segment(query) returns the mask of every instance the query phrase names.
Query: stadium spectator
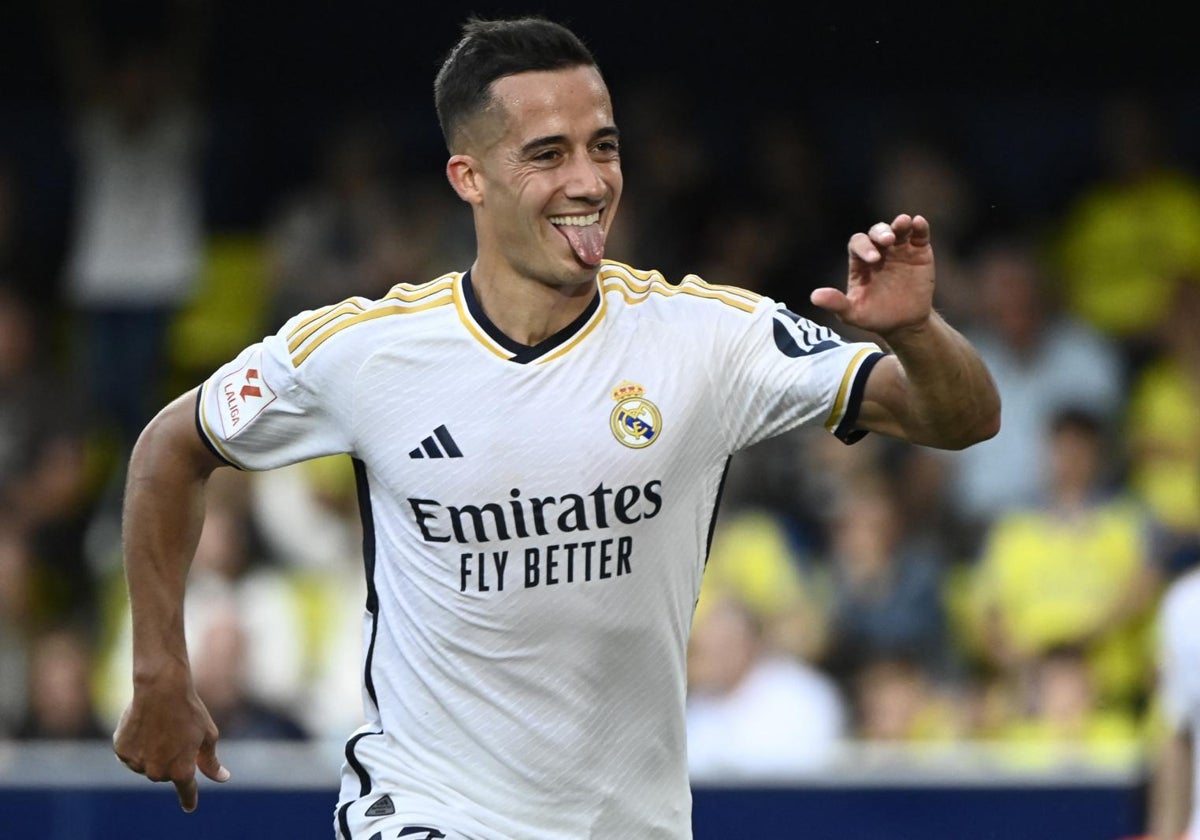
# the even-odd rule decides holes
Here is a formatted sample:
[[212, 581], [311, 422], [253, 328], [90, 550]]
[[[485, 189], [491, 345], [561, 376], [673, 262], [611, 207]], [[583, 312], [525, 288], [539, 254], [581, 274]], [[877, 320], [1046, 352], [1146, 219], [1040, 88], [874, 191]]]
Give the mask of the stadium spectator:
[[704, 621], [697, 625], [690, 640], [688, 661], [687, 742], [689, 771], [693, 782], [741, 780], [779, 780], [819, 770], [833, 761], [847, 731], [848, 717], [840, 690], [828, 676], [796, 658], [770, 649], [763, 638], [761, 621], [747, 605], [729, 597], [719, 597], [709, 607]]
[[874, 744], [915, 745], [949, 744], [972, 735], [968, 728], [969, 720], [960, 706], [959, 695], [931, 673], [920, 659], [903, 653], [883, 653], [872, 659], [862, 661], [850, 677], [849, 686], [853, 715], [853, 736], [865, 742]]
[[897, 207], [909, 206], [912, 202], [935, 209], [930, 220], [938, 232], [939, 271], [945, 276], [947, 282], [939, 284], [936, 303], [940, 311], [966, 329], [974, 324], [979, 317], [978, 302], [965, 264], [977, 243], [983, 210], [972, 172], [940, 119], [935, 129], [914, 125], [879, 143], [873, 151], [874, 168], [867, 200], [868, 213], [885, 217]]
[[[189, 650], [199, 652], [202, 640], [209, 639], [237, 652], [246, 663], [237, 686], [230, 686], [229, 690], [244, 693], [265, 707], [299, 718], [307, 695], [312, 651], [319, 647], [310, 641], [303, 596], [293, 570], [264, 554], [250, 504], [250, 476], [229, 470], [208, 487], [208, 511], [192, 564], [185, 610]], [[105, 679], [101, 695], [104, 717], [115, 724], [130, 692], [127, 676], [130, 665], [130, 625], [124, 599], [115, 599], [106, 606], [106, 615], [115, 622], [112, 647], [105, 652]], [[213, 625], [223, 625], [229, 609], [236, 609], [242, 615], [239, 627], [213, 629]]]
[[1137, 714], [1131, 707], [1105, 703], [1098, 693], [1087, 650], [1082, 646], [1068, 644], [1045, 649], [1036, 656], [1030, 666], [1031, 676], [1021, 695], [1015, 697], [1010, 718], [1000, 729], [999, 738], [1006, 745], [1005, 758], [1015, 766], [1031, 768], [1066, 767], [1129, 767], [1139, 758], [1141, 733]]
[[381, 126], [364, 118], [355, 118], [331, 128], [320, 150], [317, 176], [292, 190], [268, 224], [268, 327], [273, 329], [297, 311], [320, 308], [353, 295], [380, 298], [396, 283], [424, 272], [429, 258], [425, 251], [440, 243], [435, 229], [450, 213], [439, 212], [427, 204], [419, 213], [402, 214], [402, 207], [433, 190], [421, 190], [419, 182], [407, 183], [401, 193], [396, 183], [395, 138]]
[[[75, 0], [53, 0], [46, 7], [58, 49], [58, 67], [71, 122], [71, 148], [77, 168], [63, 292], [78, 334], [77, 365], [100, 423], [110, 433], [122, 460], [166, 393], [167, 332], [172, 318], [194, 293], [200, 271], [206, 230], [201, 179], [206, 128], [199, 99], [201, 51], [207, 28], [207, 2], [177, 2], [159, 17], [138, 6], [124, 16], [109, 7], [117, 23]], [[119, 496], [119, 475], [113, 493]], [[105, 39], [105, 28], [116, 33]]]
[[949, 484], [944, 494], [957, 522], [959, 554], [970, 557], [977, 553], [979, 535], [996, 518], [1017, 507], [1031, 505], [1041, 494], [1042, 465], [1048, 461], [1046, 429], [1050, 418], [1066, 406], [1083, 406], [1107, 423], [1115, 422], [1123, 405], [1127, 373], [1119, 346], [1101, 333], [1063, 312], [1055, 300], [1054, 287], [1034, 246], [1018, 239], [991, 239], [972, 257], [973, 287], [979, 299], [979, 321], [966, 331], [987, 361], [1004, 399], [1004, 422], [996, 438], [965, 451], [945, 454]]
[[974, 614], [977, 654], [1020, 693], [1034, 676], [1040, 655], [1064, 645], [1083, 648], [1099, 703], [1131, 711], [1144, 699], [1150, 674], [1149, 619], [1163, 580], [1154, 550], [1151, 525], [1145, 511], [1109, 472], [1107, 429], [1096, 416], [1084, 410], [1066, 409], [1056, 414], [1048, 427], [1049, 461], [1042, 473], [1046, 492], [1041, 503], [999, 516], [986, 535], [984, 550], [976, 568]]
[[1122, 343], [1127, 353], [1136, 361], [1170, 310], [1172, 286], [1182, 278], [1200, 278], [1200, 183], [1187, 158], [1181, 157], [1167, 128], [1160, 105], [1148, 92], [1132, 88], [1113, 91], [1102, 100], [1098, 109], [1099, 122], [1096, 132], [1101, 169], [1063, 212], [1058, 228], [1051, 230], [1056, 269], [1063, 282], [1063, 295], [1067, 308], [1078, 318]]
[[865, 665], [882, 657], [899, 657], [915, 660], [932, 680], [944, 684], [956, 679], [955, 651], [948, 632], [943, 576], [946, 559], [928, 552], [928, 544], [908, 544], [895, 487], [878, 471], [852, 477], [839, 491], [830, 522], [830, 541], [826, 565], [830, 580], [829, 638], [822, 664], [848, 689], [856, 673]]
[[201, 634], [194, 645], [193, 670], [197, 693], [205, 703], [225, 739], [243, 739], [303, 741], [309, 738], [305, 728], [292, 714], [260, 698], [254, 691], [254, 676], [249, 670], [247, 647], [250, 641], [243, 623], [243, 615], [234, 603], [225, 602], [212, 606]]
[[85, 558], [84, 541], [94, 493], [87, 465], [87, 430], [70, 380], [60, 372], [47, 345], [45, 329], [34, 308], [14, 291], [0, 285], [0, 511], [0, 530], [11, 529], [29, 550], [39, 610], [63, 618], [83, 619], [93, 613], [95, 576]]
[[735, 599], [750, 609], [761, 626], [764, 642], [773, 649], [811, 663], [820, 658], [826, 638], [825, 584], [814, 572], [812, 558], [805, 555], [788, 520], [773, 509], [765, 507], [740, 507], [721, 514], [717, 521], [693, 621], [694, 626], [705, 622], [710, 606], [728, 598]]
[[27, 649], [36, 618], [36, 605], [34, 599], [33, 566], [28, 547], [19, 530], [8, 527], [0, 518], [0, 672], [5, 676], [0, 682], [0, 737], [12, 735], [26, 714], [29, 693]]
[[26, 718], [16, 732], [16, 737], [25, 740], [109, 740], [108, 728], [102, 724], [94, 703], [92, 673], [94, 661], [93, 647], [87, 630], [69, 626], [60, 626], [37, 634], [29, 648], [29, 705]]
[[1124, 430], [1128, 457], [1130, 490], [1143, 502], [1163, 530], [1165, 562], [1168, 574], [1175, 574], [1200, 561], [1200, 328], [1200, 283], [1188, 279], [1174, 286], [1168, 311], [1157, 333], [1146, 363], [1139, 368], [1131, 390]]
[[27, 174], [13, 156], [0, 147], [0, 287], [11, 290], [28, 302], [38, 317], [43, 320], [53, 316], [58, 292], [46, 246], [32, 230], [33, 224], [27, 194]]

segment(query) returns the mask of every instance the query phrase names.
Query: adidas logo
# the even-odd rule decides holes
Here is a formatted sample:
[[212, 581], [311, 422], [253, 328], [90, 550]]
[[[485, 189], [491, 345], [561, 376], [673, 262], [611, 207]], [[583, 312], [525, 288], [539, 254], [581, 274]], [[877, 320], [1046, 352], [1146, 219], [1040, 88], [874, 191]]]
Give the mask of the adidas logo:
[[427, 457], [432, 458], [459, 458], [464, 456], [445, 425], [441, 425], [434, 430], [434, 434], [424, 439], [419, 447], [415, 448], [408, 453], [410, 458], [419, 459]]
[[391, 815], [395, 814], [395, 808], [390, 796], [385, 794], [366, 810], [365, 815], [369, 817]]

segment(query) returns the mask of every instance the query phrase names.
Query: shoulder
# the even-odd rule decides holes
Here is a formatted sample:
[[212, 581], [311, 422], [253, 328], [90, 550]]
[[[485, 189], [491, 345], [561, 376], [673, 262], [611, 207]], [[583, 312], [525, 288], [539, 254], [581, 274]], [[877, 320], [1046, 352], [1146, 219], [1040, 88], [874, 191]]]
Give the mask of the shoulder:
[[705, 310], [717, 313], [725, 310], [751, 314], [762, 308], [772, 308], [774, 303], [760, 294], [735, 286], [709, 284], [696, 275], [689, 274], [677, 282], [669, 281], [660, 271], [639, 269], [616, 261], [604, 261], [598, 275], [598, 282], [603, 294], [616, 297], [628, 306], [648, 305], [651, 309], [664, 311]]
[[397, 284], [384, 297], [374, 300], [358, 297], [352, 297], [320, 309], [304, 312], [290, 319], [278, 333], [278, 338], [285, 343], [293, 365], [298, 368], [319, 351], [327, 354], [334, 346], [343, 352], [362, 353], [377, 347], [380, 333], [418, 329], [422, 319], [411, 317], [439, 310], [453, 314], [455, 299], [454, 289], [459, 273], [449, 273], [424, 284]]
[[1163, 614], [1169, 620], [1176, 616], [1200, 616], [1200, 568], [1185, 573], [1171, 584], [1163, 596], [1162, 607]]

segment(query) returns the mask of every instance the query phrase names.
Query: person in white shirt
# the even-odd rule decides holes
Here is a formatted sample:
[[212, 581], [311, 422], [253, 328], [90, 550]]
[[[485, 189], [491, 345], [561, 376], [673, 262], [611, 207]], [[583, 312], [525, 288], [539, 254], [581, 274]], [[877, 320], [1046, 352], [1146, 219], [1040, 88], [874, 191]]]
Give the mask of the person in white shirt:
[[1200, 570], [1192, 569], [1175, 580], [1164, 594], [1159, 613], [1159, 699], [1166, 727], [1161, 746], [1152, 767], [1150, 790], [1149, 835], [1154, 840], [1178, 840], [1197, 837], [1200, 829], [1200, 759], [1196, 747], [1196, 735], [1200, 722], [1200, 617]]
[[478, 252], [470, 269], [396, 288], [379, 300], [352, 299], [297, 316], [164, 409], [144, 431], [131, 458], [124, 514], [125, 558], [134, 625], [134, 695], [114, 735], [115, 754], [134, 771], [174, 784], [185, 811], [197, 807], [196, 769], [218, 781], [230, 776], [216, 756], [217, 730], [192, 687], [180, 612], [197, 525], [193, 500], [212, 470], [224, 464], [257, 471], [337, 452], [353, 456], [358, 476], [367, 584], [362, 672], [367, 723], [348, 740], [335, 828], [342, 840], [390, 836], [476, 838], [689, 837], [691, 830], [685, 735], [686, 644], [724, 471], [734, 451], [803, 423], [820, 424], [848, 441], [873, 431], [929, 446], [964, 447], [996, 433], [1000, 399], [977, 353], [931, 309], [934, 275], [928, 222], [904, 214], [850, 237], [848, 288], [814, 290], [812, 301], [889, 342], [890, 354], [871, 343], [851, 343], [757, 294], [688, 277], [677, 283], [605, 258], [605, 244], [621, 197], [620, 137], [606, 85], [588, 49], [567, 29], [543, 18], [469, 22], [436, 78], [435, 99], [450, 153], [446, 177], [473, 212]]
[[710, 604], [691, 634], [688, 662], [687, 739], [689, 773], [693, 784], [781, 780], [800, 777], [830, 765], [847, 733], [848, 714], [845, 702], [832, 678], [794, 655], [771, 649], [763, 638], [762, 620], [745, 604], [727, 595]]

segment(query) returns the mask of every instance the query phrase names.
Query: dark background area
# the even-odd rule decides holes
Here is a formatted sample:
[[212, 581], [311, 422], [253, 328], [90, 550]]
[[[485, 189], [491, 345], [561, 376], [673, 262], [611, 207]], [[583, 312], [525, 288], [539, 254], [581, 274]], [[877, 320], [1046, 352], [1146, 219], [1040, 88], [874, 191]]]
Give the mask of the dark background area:
[[[716, 151], [718, 168], [736, 168], [749, 148], [738, 130], [766, 108], [801, 111], [824, 156], [831, 192], [838, 196], [857, 196], [871, 181], [870, 158], [895, 135], [910, 131], [934, 138], [974, 173], [982, 199], [1004, 224], [1031, 213], [1050, 217], [1099, 172], [1096, 119], [1099, 102], [1127, 88], [1158, 106], [1178, 159], [1194, 171], [1200, 142], [1200, 79], [1192, 29], [1164, 4], [1108, 6], [1065, 2], [968, 4], [946, 10], [924, 5], [837, 3], [628, 4], [449, 2], [404, 3], [364, 0], [237, 3], [208, 2], [210, 29], [203, 52], [203, 97], [212, 125], [206, 211], [213, 230], [261, 227], [288, 191], [312, 176], [320, 144], [335, 124], [367, 113], [390, 124], [402, 170], [439, 172], [445, 157], [432, 106], [432, 77], [465, 16], [544, 13], [572, 25], [592, 47], [613, 88], [626, 159], [637, 164], [644, 125], [622, 121], [622, 103], [647, 83], [662, 82], [677, 91], [676, 113]], [[0, 2], [0, 151], [24, 172], [30, 234], [51, 243], [62, 239], [70, 205], [71, 167], [61, 90], [41, 2]], [[171, 3], [113, 0], [86, 5], [113, 43], [155, 32]], [[829, 210], [853, 215], [853, 201], [844, 200]]]

